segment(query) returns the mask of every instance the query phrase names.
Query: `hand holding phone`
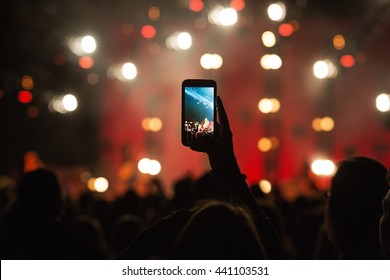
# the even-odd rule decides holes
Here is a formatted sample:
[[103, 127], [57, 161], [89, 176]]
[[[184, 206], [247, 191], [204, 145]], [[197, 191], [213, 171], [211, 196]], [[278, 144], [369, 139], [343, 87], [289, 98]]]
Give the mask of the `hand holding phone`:
[[210, 136], [214, 135], [214, 127], [216, 115], [216, 105], [217, 87], [216, 82], [212, 80], [196, 79], [188, 79], [183, 81], [182, 86], [182, 144], [189, 147], [190, 145], [206, 135]]

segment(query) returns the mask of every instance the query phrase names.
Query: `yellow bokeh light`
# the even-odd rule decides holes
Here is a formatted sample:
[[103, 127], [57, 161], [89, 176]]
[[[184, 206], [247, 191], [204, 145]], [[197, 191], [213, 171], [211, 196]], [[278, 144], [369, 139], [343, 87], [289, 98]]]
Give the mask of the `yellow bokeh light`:
[[271, 100], [267, 98], [262, 98], [258, 104], [259, 111], [265, 114], [272, 112], [273, 108], [273, 104]]
[[278, 112], [280, 108], [281, 105], [280, 104], [279, 100], [275, 98], [271, 98], [270, 100], [272, 103], [272, 108], [271, 112], [274, 113]]
[[162, 120], [159, 118], [152, 118], [149, 120], [149, 124], [148, 126], [150, 131], [156, 132], [161, 130], [163, 123], [162, 125]]
[[312, 122], [312, 127], [316, 132], [320, 132], [322, 130], [321, 125], [321, 118], [314, 118]]
[[260, 139], [259, 140], [257, 144], [259, 150], [263, 152], [269, 152], [267, 151], [271, 150], [272, 146], [272, 142], [270, 138], [264, 137]]
[[142, 128], [146, 131], [150, 130], [149, 129], [149, 126], [150, 118], [144, 118], [141, 123]]
[[34, 86], [34, 82], [32, 77], [28, 75], [24, 75], [22, 78], [21, 83], [22, 87], [26, 90], [31, 90]]
[[321, 119], [321, 127], [323, 131], [328, 131], [326, 132], [333, 130], [335, 124], [333, 119], [330, 117], [325, 117]]
[[154, 6], [153, 6], [151, 7], [150, 7], [148, 11], [148, 15], [149, 19], [153, 21], [157, 21], [160, 17], [160, 9], [158, 7]]
[[268, 180], [262, 179], [264, 180], [260, 180], [259, 185], [260, 190], [264, 193], [267, 194], [271, 192], [272, 190], [272, 185]]
[[333, 45], [335, 49], [340, 50], [344, 49], [345, 47], [345, 38], [341, 35], [335, 35], [333, 38]]

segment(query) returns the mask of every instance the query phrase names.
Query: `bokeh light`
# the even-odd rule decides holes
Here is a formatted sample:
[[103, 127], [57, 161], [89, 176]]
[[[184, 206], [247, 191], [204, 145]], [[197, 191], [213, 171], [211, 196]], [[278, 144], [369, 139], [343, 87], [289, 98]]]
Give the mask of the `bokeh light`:
[[27, 104], [25, 103], [30, 103], [32, 101], [33, 97], [32, 93], [30, 91], [24, 90], [22, 90], [18, 92], [18, 96], [17, 97], [19, 102], [23, 103]]
[[94, 189], [97, 192], [102, 193], [106, 191], [109, 187], [109, 183], [107, 179], [103, 177], [99, 177], [95, 179], [93, 183]]
[[124, 64], [123, 63], [122, 69], [121, 67], [123, 77], [127, 80], [133, 80], [137, 75], [137, 69], [135, 65], [133, 63], [129, 62]]
[[390, 95], [385, 93], [382, 93], [378, 95], [376, 99], [376, 108], [381, 112], [385, 112], [390, 111]]
[[262, 35], [262, 41], [264, 46], [269, 48], [275, 46], [276, 42], [276, 38], [273, 32], [269, 31], [265, 31]]
[[144, 38], [149, 39], [150, 39], [156, 36], [156, 31], [155, 27], [154, 27], [150, 25], [146, 25], [142, 27], [140, 33], [141, 31], [141, 34]]
[[32, 77], [28, 75], [24, 75], [21, 80], [21, 84], [23, 88], [23, 89], [28, 90], [29, 90], [33, 89], [34, 85], [34, 81]]
[[311, 165], [311, 169], [314, 174], [320, 176], [330, 176], [334, 174], [336, 170], [336, 166], [335, 165], [331, 160], [327, 159], [317, 159], [313, 161]]
[[272, 4], [268, 7], [267, 11], [269, 18], [273, 21], [281, 21], [285, 18], [286, 14], [286, 8], [285, 4], [281, 2], [277, 2], [277, 3]]
[[245, 0], [231, 0], [230, 2], [230, 6], [237, 11], [242, 11], [245, 7]]
[[238, 15], [236, 10], [232, 8], [225, 8], [220, 6], [216, 6], [210, 13], [208, 18], [210, 23], [222, 26], [230, 26], [234, 25], [237, 21], [238, 19]]
[[340, 61], [340, 65], [346, 68], [349, 68], [354, 66], [355, 64], [355, 58], [351, 55], [343, 55], [342, 57], [341, 55]]
[[159, 20], [160, 16], [160, 9], [158, 8], [159, 7], [153, 6], [148, 9], [148, 16], [150, 20], [155, 21]]
[[266, 70], [275, 70], [279, 69], [282, 65], [282, 61], [280, 57], [278, 55], [274, 54], [266, 54], [261, 57], [260, 62], [261, 67]]
[[95, 38], [89, 35], [85, 36], [81, 39], [81, 48], [84, 52], [89, 54], [93, 53], [96, 49], [96, 43]]
[[192, 45], [192, 36], [187, 32], [177, 32], [167, 38], [166, 42], [166, 46], [171, 49], [178, 50], [185, 50], [189, 49]]
[[85, 69], [89, 69], [93, 67], [94, 63], [94, 61], [92, 57], [88, 56], [82, 56], [81, 58], [80, 56], [78, 63], [81, 68]]
[[279, 25], [278, 29], [278, 33], [282, 36], [284, 37], [288, 37], [292, 35], [294, 31], [294, 30], [293, 26], [289, 23], [284, 23], [280, 25]]
[[157, 160], [146, 158], [142, 158], [138, 163], [138, 165], [137, 166], [139, 171], [144, 174], [148, 174], [153, 176], [159, 174], [161, 170], [161, 165]]
[[333, 45], [335, 49], [340, 50], [344, 49], [345, 47], [345, 40], [344, 36], [340, 35], [335, 35], [333, 38]]
[[223, 62], [223, 60], [221, 56], [217, 54], [205, 54], [201, 56], [200, 62], [201, 66], [205, 69], [218, 69], [222, 66]]
[[262, 152], [267, 152], [271, 150], [272, 146], [272, 142], [270, 138], [266, 137], [263, 137], [259, 139], [257, 145], [258, 149]]
[[194, 12], [199, 12], [203, 10], [204, 6], [203, 0], [190, 0], [188, 4], [189, 9]]
[[335, 65], [329, 60], [325, 59], [326, 60], [322, 60], [315, 62], [315, 64], [313, 66], [313, 72], [316, 78], [321, 79], [329, 78], [333, 78], [337, 76], [338, 72], [338, 71]]
[[152, 118], [144, 118], [141, 123], [142, 128], [146, 131], [157, 132], [161, 130], [163, 125], [162, 119], [155, 117]]
[[62, 99], [63, 106], [64, 108], [67, 112], [71, 112], [77, 109], [78, 105], [78, 102], [76, 98], [73, 94], [66, 94]]
[[258, 104], [259, 111], [265, 114], [271, 113], [273, 109], [273, 105], [272, 101], [268, 98], [264, 98], [260, 100]]
[[259, 181], [259, 185], [258, 183], [260, 189], [263, 193], [268, 194], [272, 191], [272, 184], [267, 180], [263, 179]]
[[34, 118], [38, 117], [39, 113], [39, 108], [36, 106], [29, 106], [27, 109], [27, 114], [29, 118]]

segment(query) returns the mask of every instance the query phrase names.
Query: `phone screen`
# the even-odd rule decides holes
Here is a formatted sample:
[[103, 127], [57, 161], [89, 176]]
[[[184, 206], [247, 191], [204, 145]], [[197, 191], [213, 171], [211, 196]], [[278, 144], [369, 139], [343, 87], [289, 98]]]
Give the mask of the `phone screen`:
[[188, 146], [191, 141], [195, 141], [204, 134], [214, 134], [215, 109], [216, 83], [212, 80], [185, 80], [182, 85], [182, 141], [183, 145]]

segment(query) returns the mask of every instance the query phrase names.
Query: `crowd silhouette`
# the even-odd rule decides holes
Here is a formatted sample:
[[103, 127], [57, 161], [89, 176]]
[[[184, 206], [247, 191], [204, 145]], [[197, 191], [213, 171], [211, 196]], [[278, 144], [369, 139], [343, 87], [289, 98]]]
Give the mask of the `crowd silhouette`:
[[191, 142], [190, 147], [195, 152], [207, 153], [212, 170], [199, 178], [183, 177], [174, 182], [174, 196], [169, 199], [165, 198], [161, 181], [151, 177], [141, 183], [145, 191], [141, 196], [134, 185], [139, 181], [131, 181], [126, 192], [114, 200], [107, 200], [86, 188], [84, 193], [76, 200], [65, 196], [56, 173], [45, 166], [35, 153], [26, 153], [24, 173], [19, 182], [2, 176], [0, 187], [0, 253], [1, 259], [141, 259], [304, 259], [390, 259], [390, 174], [384, 165], [375, 159], [359, 156], [347, 158], [341, 161], [331, 181], [328, 193], [323, 193], [311, 185], [309, 195], [300, 195], [293, 199], [285, 199], [276, 185], [270, 194], [264, 194], [257, 186], [248, 186], [235, 157], [232, 136], [227, 115], [219, 97], [217, 103], [219, 121], [215, 123], [215, 136], [206, 135]]

